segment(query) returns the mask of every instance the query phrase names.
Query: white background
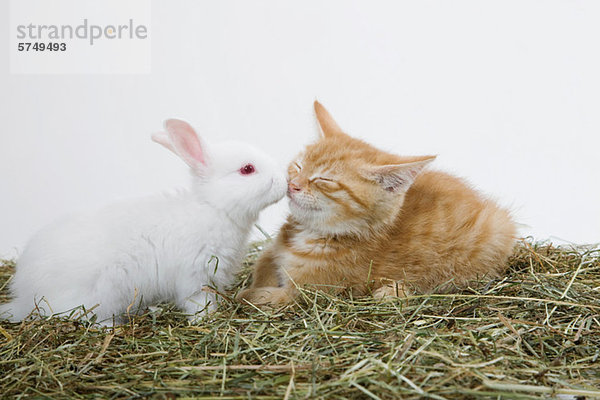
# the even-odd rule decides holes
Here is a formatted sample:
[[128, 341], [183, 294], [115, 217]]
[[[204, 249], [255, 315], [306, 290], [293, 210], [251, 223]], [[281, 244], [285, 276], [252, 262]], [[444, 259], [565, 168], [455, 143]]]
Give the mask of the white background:
[[[594, 1], [328, 1], [152, 1], [152, 74], [140, 75], [10, 75], [8, 67], [8, 1], [0, 5], [0, 33], [3, 45], [0, 67], [0, 256], [15, 257], [31, 234], [61, 214], [105, 204], [120, 198], [143, 195], [187, 184], [184, 164], [148, 138], [169, 117], [185, 118], [210, 140], [235, 139], [253, 142], [285, 163], [316, 135], [311, 103], [317, 97], [347, 131], [384, 149], [403, 154], [440, 154], [434, 166], [467, 178], [477, 187], [511, 208], [524, 228], [521, 233], [579, 243], [600, 242], [600, 171], [598, 159], [600, 137], [600, 2]], [[286, 207], [285, 200], [265, 213], [262, 222], [271, 232], [280, 224]]]

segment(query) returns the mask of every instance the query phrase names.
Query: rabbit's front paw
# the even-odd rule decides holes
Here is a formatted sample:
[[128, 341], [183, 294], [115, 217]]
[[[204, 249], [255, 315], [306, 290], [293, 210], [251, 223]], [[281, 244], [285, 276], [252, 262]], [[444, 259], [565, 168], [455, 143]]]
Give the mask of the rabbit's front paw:
[[216, 296], [204, 289], [202, 291], [186, 298], [181, 307], [188, 316], [188, 320], [193, 323], [198, 323], [208, 314], [216, 310], [217, 308], [217, 300]]
[[255, 288], [247, 289], [239, 293], [237, 297], [239, 301], [250, 303], [256, 305], [267, 305], [276, 306], [290, 303], [293, 299], [293, 295], [286, 288], [274, 287], [261, 287], [259, 288]]

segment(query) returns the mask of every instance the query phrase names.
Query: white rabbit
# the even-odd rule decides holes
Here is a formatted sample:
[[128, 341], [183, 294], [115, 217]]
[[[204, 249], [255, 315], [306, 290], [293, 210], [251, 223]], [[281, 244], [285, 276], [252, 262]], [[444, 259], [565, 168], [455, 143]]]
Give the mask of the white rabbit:
[[109, 325], [125, 313], [130, 305], [144, 307], [160, 301], [172, 301], [193, 319], [216, 307], [216, 295], [205, 287], [210, 285], [220, 291], [231, 285], [242, 264], [249, 233], [261, 210], [284, 197], [287, 186], [284, 170], [263, 153], [246, 144], [231, 142], [206, 146], [190, 125], [183, 121], [172, 119], [165, 122], [166, 133], [154, 134], [152, 139], [171, 150], [192, 168], [191, 190], [171, 195], [162, 195], [108, 206], [96, 212], [69, 217], [46, 227], [33, 237], [18, 260], [15, 274], [10, 287], [15, 300], [0, 307], [0, 317], [18, 321], [28, 316], [36, 306], [42, 314], [61, 313], [83, 305], [88, 309], [98, 304], [93, 310], [101, 323]]

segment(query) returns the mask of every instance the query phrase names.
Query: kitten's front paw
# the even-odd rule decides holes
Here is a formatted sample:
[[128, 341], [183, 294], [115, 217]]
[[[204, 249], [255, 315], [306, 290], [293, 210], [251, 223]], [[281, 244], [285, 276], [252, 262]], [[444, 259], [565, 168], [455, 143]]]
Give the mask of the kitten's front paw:
[[275, 306], [287, 304], [291, 302], [294, 299], [287, 289], [276, 287], [261, 287], [259, 288], [254, 288], [246, 289], [239, 293], [236, 297], [238, 301], [250, 303], [254, 305], [268, 305]]
[[392, 283], [387, 283], [377, 289], [373, 293], [373, 297], [378, 299], [387, 298], [400, 298], [408, 296], [408, 292], [403, 284], [399, 282], [390, 282]]
[[253, 298], [253, 293], [257, 290], [252, 288], [247, 288], [249, 289], [240, 290], [242, 291], [238, 292], [235, 298], [238, 302], [242, 302], [249, 301], [249, 299]]

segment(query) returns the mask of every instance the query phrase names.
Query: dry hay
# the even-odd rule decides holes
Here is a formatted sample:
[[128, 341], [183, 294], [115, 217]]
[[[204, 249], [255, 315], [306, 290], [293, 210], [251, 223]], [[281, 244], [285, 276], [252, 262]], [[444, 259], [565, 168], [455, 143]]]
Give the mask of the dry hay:
[[[589, 248], [560, 248], [527, 240], [518, 245], [506, 279], [455, 294], [419, 296], [385, 302], [371, 298], [348, 299], [306, 290], [299, 305], [266, 312], [225, 299], [217, 312], [198, 325], [190, 326], [184, 316], [168, 304], [131, 320], [129, 324], [115, 329], [101, 329], [82, 320], [57, 319], [31, 320], [16, 324], [0, 321], [0, 392], [5, 397], [99, 398], [182, 397], [237, 399], [248, 398], [379, 398], [383, 399], [412, 398], [600, 398], [600, 250]], [[14, 263], [6, 261], [0, 269], [0, 303], [8, 299], [6, 284], [13, 272]], [[247, 261], [250, 266], [260, 248], [254, 246]], [[246, 284], [248, 267], [236, 290]]]

